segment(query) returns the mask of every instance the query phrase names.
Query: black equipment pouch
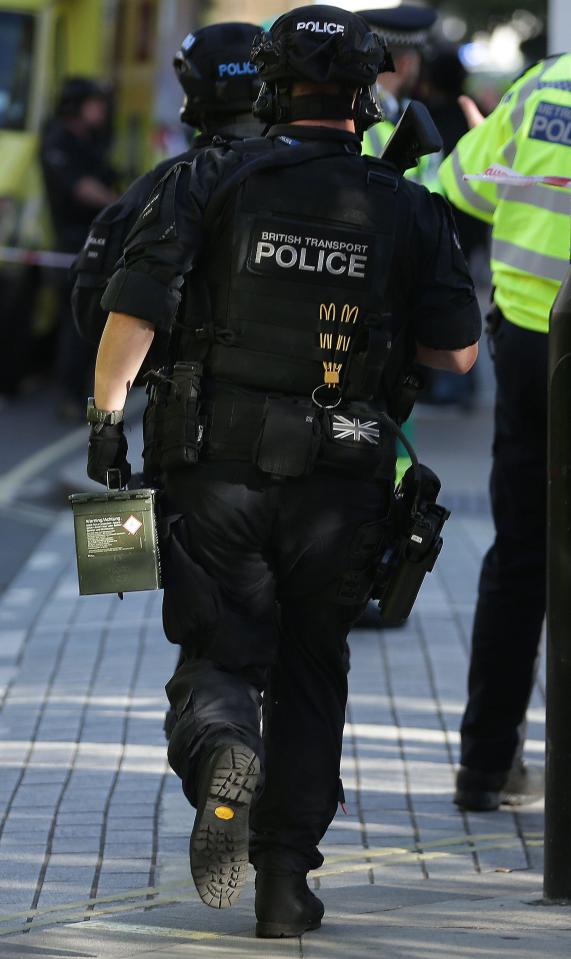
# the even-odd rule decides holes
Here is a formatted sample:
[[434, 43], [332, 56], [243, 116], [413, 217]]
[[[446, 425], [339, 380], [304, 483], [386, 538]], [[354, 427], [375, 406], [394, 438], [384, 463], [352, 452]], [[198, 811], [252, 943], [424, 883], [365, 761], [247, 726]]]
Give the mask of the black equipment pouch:
[[423, 380], [422, 375], [419, 369], [416, 368], [411, 370], [406, 371], [399, 381], [391, 399], [389, 410], [391, 417], [399, 426], [409, 418], [413, 410], [417, 398], [423, 387]]
[[496, 346], [496, 339], [502, 322], [503, 316], [502, 312], [496, 304], [492, 302], [492, 306], [485, 316], [485, 330], [487, 341], [489, 354], [492, 360], [495, 358]]
[[321, 427], [315, 408], [310, 401], [300, 401], [279, 397], [268, 397], [265, 404], [262, 427], [254, 456], [254, 462], [262, 472], [282, 477], [298, 477], [312, 472], [319, 452]]
[[435, 502], [441, 487], [439, 479], [428, 467], [419, 464], [416, 477], [414, 465], [408, 469], [396, 493], [392, 514], [393, 534], [392, 542], [381, 557], [372, 591], [372, 597], [378, 599], [382, 625], [387, 627], [400, 625], [409, 617], [427, 571], [431, 573], [443, 545], [441, 534], [443, 526], [450, 515], [450, 511]]
[[204, 433], [204, 420], [200, 414], [200, 386], [202, 374], [202, 364], [195, 362], [175, 363], [173, 368], [153, 371], [147, 376], [149, 400], [144, 419], [144, 472], [147, 480], [157, 477], [163, 472], [195, 464], [198, 460]]

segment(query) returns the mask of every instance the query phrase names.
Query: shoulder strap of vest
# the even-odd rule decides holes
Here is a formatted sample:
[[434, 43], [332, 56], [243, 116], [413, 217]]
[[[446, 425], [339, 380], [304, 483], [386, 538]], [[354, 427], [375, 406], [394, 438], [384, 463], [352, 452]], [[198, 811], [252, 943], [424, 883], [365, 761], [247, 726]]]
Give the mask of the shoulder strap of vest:
[[306, 145], [274, 149], [243, 163], [231, 174], [224, 181], [213, 193], [206, 208], [203, 222], [203, 226], [206, 232], [210, 230], [220, 215], [228, 200], [248, 177], [262, 170], [282, 168], [301, 164], [313, 160], [339, 155], [347, 155], [345, 144], [340, 142], [320, 143], [313, 143]]
[[[386, 326], [383, 314], [379, 313], [369, 314], [365, 320], [368, 342], [358, 386], [363, 396], [378, 399], [382, 377], [392, 348], [391, 335]], [[391, 243], [394, 247], [396, 224], [396, 195], [403, 175], [391, 164], [380, 159], [367, 156], [367, 187], [384, 189], [383, 202], [385, 227], [390, 231]], [[383, 299], [388, 279], [386, 273], [378, 290], [379, 297]], [[349, 358], [349, 369], [353, 358]]]

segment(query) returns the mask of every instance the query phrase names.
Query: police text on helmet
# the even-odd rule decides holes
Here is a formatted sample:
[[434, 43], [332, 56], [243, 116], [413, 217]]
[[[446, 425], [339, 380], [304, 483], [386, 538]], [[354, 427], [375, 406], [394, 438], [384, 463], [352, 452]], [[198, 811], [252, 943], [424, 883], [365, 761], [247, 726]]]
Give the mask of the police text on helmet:
[[245, 76], [256, 75], [257, 73], [256, 67], [248, 61], [240, 62], [232, 62], [219, 64], [218, 69], [218, 74], [220, 78], [227, 76], [231, 77], [238, 76]]
[[296, 28], [298, 31], [305, 30], [315, 33], [332, 35], [339, 33], [343, 34], [345, 29], [344, 25], [331, 22], [326, 22], [320, 23], [317, 21], [301, 21], [297, 23]]

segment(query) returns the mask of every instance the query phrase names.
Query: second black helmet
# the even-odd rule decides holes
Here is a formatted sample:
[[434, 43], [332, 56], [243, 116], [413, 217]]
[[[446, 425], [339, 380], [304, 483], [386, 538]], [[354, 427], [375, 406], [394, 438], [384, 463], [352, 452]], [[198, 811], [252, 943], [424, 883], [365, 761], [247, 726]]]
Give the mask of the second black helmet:
[[187, 35], [173, 61], [176, 74], [186, 96], [181, 112], [181, 121], [204, 130], [210, 121], [234, 117], [238, 114], [249, 113], [260, 87], [256, 69], [249, 59], [253, 40], [259, 32], [259, 27], [249, 23], [229, 22], [204, 27]]

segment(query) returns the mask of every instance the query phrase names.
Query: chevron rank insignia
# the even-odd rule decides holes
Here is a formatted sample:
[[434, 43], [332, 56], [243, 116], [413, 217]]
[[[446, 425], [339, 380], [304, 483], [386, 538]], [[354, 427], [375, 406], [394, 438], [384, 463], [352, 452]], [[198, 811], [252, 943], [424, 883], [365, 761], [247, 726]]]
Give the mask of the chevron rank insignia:
[[332, 426], [333, 438], [336, 440], [349, 440], [355, 442], [361, 442], [363, 441], [372, 445], [378, 445], [380, 433], [378, 421], [369, 420], [364, 422], [357, 418], [349, 418], [341, 415], [335, 414], [332, 420]]

